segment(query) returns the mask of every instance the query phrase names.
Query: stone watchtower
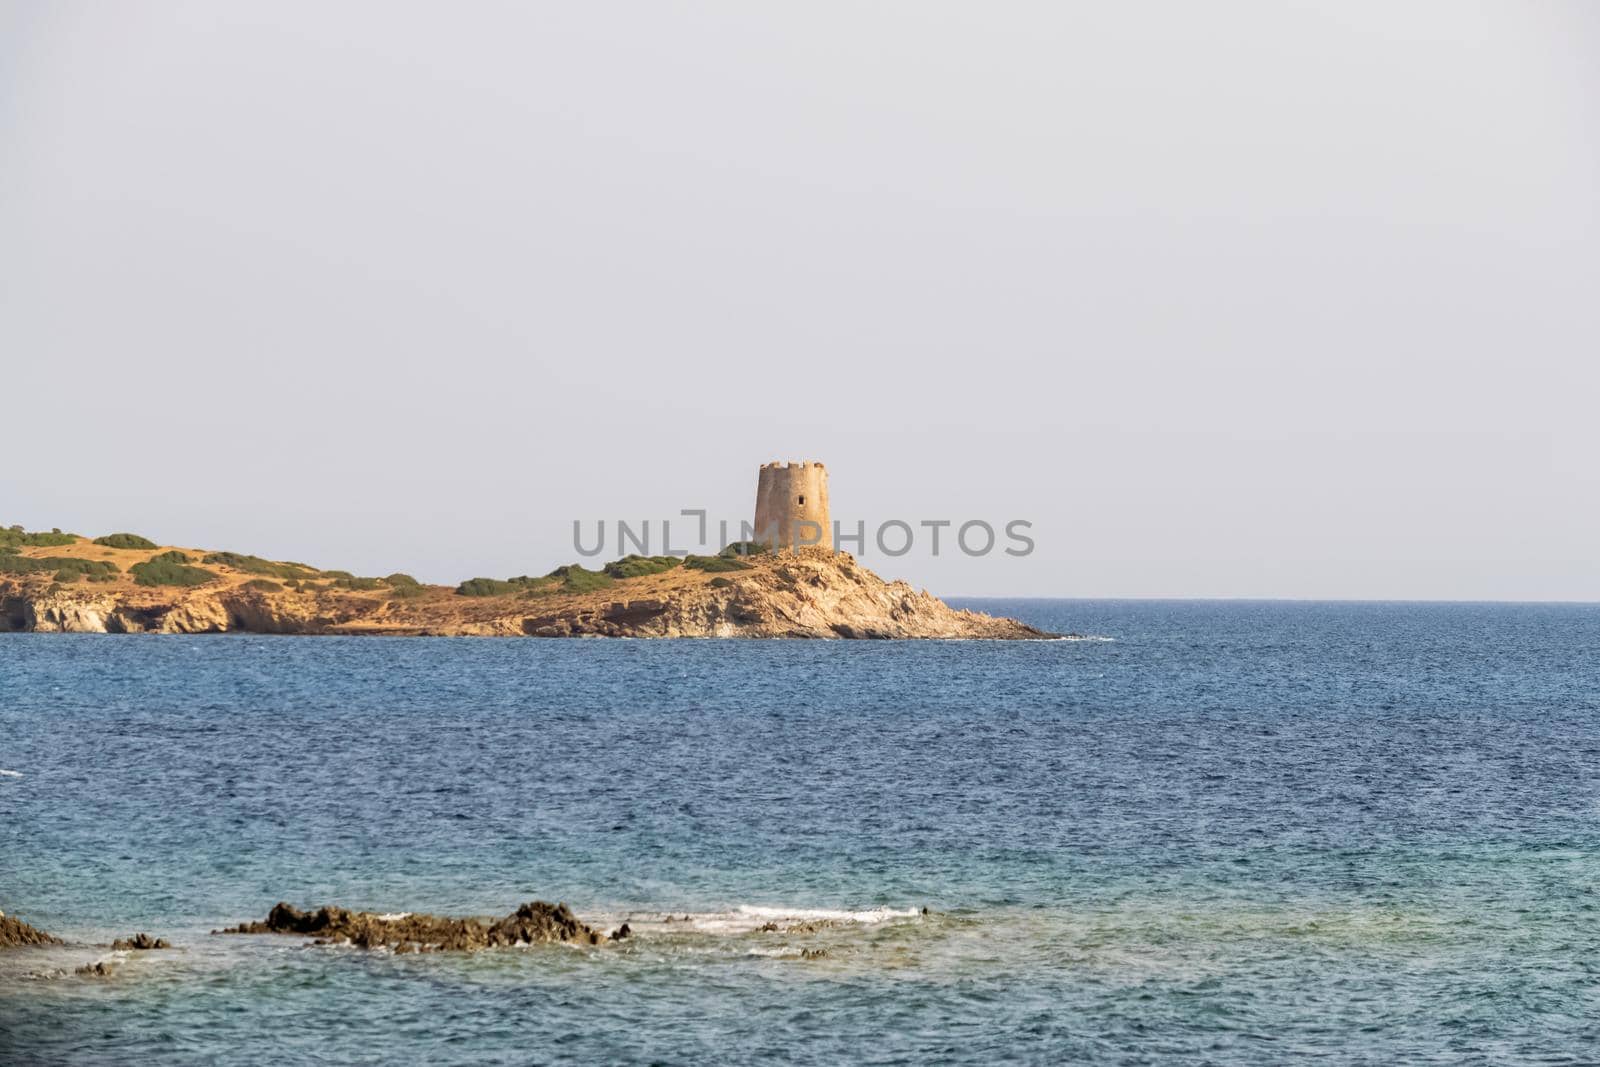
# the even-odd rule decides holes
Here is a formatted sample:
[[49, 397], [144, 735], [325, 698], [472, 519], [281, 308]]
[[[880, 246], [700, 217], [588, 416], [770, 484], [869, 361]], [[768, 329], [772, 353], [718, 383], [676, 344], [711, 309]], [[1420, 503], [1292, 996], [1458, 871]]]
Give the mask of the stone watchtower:
[[829, 508], [827, 473], [822, 463], [811, 462], [789, 463], [771, 462], [760, 467], [755, 513], [755, 539], [773, 548], [810, 544], [831, 548], [833, 543]]

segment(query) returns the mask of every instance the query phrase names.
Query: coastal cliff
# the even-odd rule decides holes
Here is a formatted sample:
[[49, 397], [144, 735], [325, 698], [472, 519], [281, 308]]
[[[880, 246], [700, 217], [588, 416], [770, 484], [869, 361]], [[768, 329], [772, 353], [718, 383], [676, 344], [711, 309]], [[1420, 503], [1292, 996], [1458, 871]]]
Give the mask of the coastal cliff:
[[125, 533], [91, 541], [68, 534], [25, 534], [13, 528], [0, 547], [0, 631], [95, 633], [225, 633], [574, 637], [933, 638], [1026, 639], [1052, 636], [1014, 620], [956, 609], [904, 583], [884, 581], [849, 555], [818, 548], [705, 557], [626, 557], [594, 570], [568, 565], [539, 578], [473, 579], [454, 587], [424, 585], [401, 573], [374, 579], [234, 553], [162, 546]]

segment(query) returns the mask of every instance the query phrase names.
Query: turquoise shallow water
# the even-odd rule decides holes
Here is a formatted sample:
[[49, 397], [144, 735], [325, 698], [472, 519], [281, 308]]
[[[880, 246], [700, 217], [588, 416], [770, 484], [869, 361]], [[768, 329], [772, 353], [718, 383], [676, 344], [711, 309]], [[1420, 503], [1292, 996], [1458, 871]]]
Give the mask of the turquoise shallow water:
[[[1600, 610], [1594, 607], [1017, 601], [982, 605], [1112, 641], [1027, 643], [584, 642], [13, 635], [1, 637], [0, 907], [77, 943], [0, 957], [0, 1061], [149, 1063], [738, 1061], [1272, 1063], [1310, 1054], [1329, 1062], [1592, 1063], [1600, 1014]], [[500, 915], [531, 898], [560, 899], [602, 925], [630, 920], [640, 937], [600, 949], [546, 947], [458, 957], [412, 957], [304, 947], [297, 938], [213, 938], [210, 928], [263, 916], [274, 901]], [[136, 929], [172, 938], [178, 950], [125, 959], [109, 980], [59, 976]], [[828, 921], [817, 933], [757, 930], [772, 919]]]

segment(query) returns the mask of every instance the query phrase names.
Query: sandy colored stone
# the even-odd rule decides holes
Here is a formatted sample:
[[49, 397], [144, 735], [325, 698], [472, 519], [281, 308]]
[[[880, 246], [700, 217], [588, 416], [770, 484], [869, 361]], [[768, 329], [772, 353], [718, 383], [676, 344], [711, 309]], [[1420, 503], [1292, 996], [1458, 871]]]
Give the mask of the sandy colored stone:
[[833, 547], [827, 471], [822, 463], [802, 461], [798, 463], [768, 463], [760, 467], [754, 518], [755, 540], [772, 548], [792, 548], [802, 546]]

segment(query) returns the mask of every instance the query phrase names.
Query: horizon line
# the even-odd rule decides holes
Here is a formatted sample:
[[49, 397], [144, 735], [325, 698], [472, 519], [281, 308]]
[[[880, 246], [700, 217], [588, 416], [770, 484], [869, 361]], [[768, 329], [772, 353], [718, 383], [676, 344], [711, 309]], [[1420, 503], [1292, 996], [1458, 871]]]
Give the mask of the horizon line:
[[942, 599], [951, 600], [1075, 601], [1080, 602], [1134, 601], [1151, 602], [1238, 603], [1428, 604], [1457, 605], [1550, 605], [1600, 607], [1600, 600], [1560, 599], [1434, 598], [1401, 597], [1397, 598], [1355, 597], [1134, 595], [1116, 596], [1056, 596], [973, 594], [943, 594]]

